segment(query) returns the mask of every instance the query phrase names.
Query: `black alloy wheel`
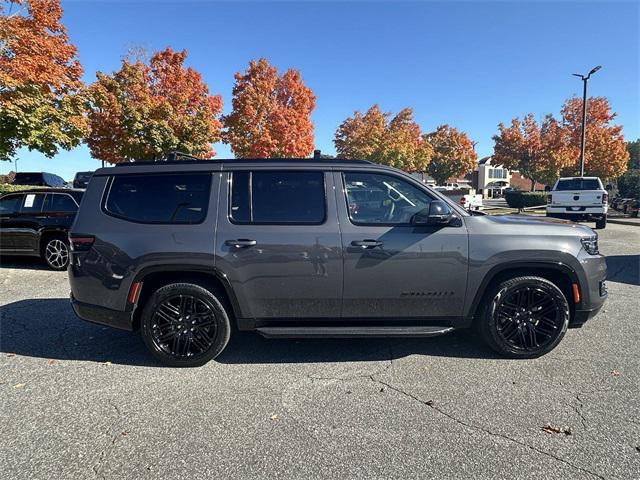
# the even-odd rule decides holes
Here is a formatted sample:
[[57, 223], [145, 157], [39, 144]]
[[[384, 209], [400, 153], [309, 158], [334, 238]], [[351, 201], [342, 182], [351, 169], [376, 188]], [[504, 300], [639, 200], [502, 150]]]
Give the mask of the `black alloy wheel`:
[[152, 295], [144, 309], [142, 321], [142, 334], [146, 344], [154, 356], [164, 363], [171, 366], [199, 366], [218, 355], [224, 348], [229, 340], [230, 330], [229, 318], [224, 307], [218, 298], [210, 291], [198, 285], [192, 284], [172, 284], [161, 288]]
[[563, 293], [554, 283], [539, 277], [519, 277], [502, 282], [493, 292], [482, 313], [479, 326], [482, 336], [493, 349], [504, 355], [516, 358], [531, 358], [540, 356], [552, 350], [559, 343], [566, 332], [570, 314], [569, 305]]

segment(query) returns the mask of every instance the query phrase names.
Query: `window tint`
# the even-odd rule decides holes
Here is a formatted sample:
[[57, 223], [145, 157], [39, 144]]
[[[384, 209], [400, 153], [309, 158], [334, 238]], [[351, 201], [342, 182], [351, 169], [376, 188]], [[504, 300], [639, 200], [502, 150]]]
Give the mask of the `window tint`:
[[25, 193], [20, 212], [23, 213], [35, 213], [41, 211], [45, 195], [44, 193]]
[[78, 207], [74, 201], [69, 195], [65, 194], [47, 194], [44, 204], [43, 211], [46, 212], [77, 212]]
[[0, 214], [6, 215], [16, 213], [19, 211], [20, 206], [22, 202], [23, 195], [10, 195], [0, 199]]
[[255, 171], [253, 172], [233, 172], [232, 177], [231, 208], [230, 216], [232, 220], [237, 223], [298, 224], [318, 224], [323, 222], [325, 218], [325, 200], [324, 173], [320, 172], [298, 171]]
[[557, 191], [578, 190], [601, 190], [600, 182], [596, 179], [587, 179], [575, 178], [573, 179], [560, 180], [557, 185], [556, 189]]
[[344, 173], [344, 179], [346, 190], [346, 198], [349, 215], [354, 224], [409, 224], [413, 215], [428, 207], [432, 199], [423, 191], [407, 182], [392, 176], [382, 174], [360, 173]]
[[145, 223], [181, 223], [190, 224], [202, 222], [205, 218], [210, 191], [211, 177], [209, 173], [195, 173], [191, 174], [169, 174], [125, 175], [113, 177], [105, 207], [108, 213], [133, 221]]

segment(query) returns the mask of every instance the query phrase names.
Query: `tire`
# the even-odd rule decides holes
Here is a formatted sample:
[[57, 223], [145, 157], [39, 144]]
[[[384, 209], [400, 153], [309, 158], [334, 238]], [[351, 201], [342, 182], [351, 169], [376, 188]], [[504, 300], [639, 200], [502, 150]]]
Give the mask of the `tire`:
[[203, 365], [220, 354], [229, 342], [231, 329], [229, 316], [222, 300], [218, 295], [199, 285], [188, 283], [175, 283], [162, 287], [152, 294], [144, 306], [141, 319], [141, 333], [145, 344], [154, 357], [165, 365], [173, 367], [195, 367]]
[[607, 222], [607, 217], [605, 214], [604, 216], [597, 219], [596, 220], [596, 226], [595, 224], [596, 229], [602, 229], [606, 228]]
[[48, 238], [42, 249], [41, 255], [48, 267], [53, 270], [59, 271], [66, 270], [68, 265], [70, 256], [69, 253], [69, 244], [67, 239], [62, 236], [53, 236], [55, 237]]
[[[477, 317], [476, 326], [483, 340], [494, 350], [505, 357], [522, 359], [539, 357], [553, 350], [561, 341], [567, 330], [570, 317], [569, 303], [561, 290], [553, 283], [541, 277], [525, 276], [505, 280], [490, 289]], [[544, 311], [545, 314], [534, 313]], [[525, 300], [524, 306], [520, 300]]]

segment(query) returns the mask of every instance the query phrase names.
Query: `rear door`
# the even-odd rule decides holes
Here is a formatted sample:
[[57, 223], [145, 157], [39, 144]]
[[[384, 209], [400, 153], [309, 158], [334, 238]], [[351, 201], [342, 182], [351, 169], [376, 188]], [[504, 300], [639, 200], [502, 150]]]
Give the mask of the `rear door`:
[[236, 167], [233, 171], [225, 172], [220, 193], [216, 248], [216, 266], [227, 276], [239, 301], [243, 318], [335, 318], [340, 316], [342, 285], [342, 253], [335, 204], [332, 175], [321, 170], [311, 170], [298, 168], [272, 169]]
[[428, 207], [434, 198], [423, 186], [401, 175], [377, 171], [359, 171], [335, 173], [337, 202], [344, 257], [344, 293], [342, 314], [343, 318], [445, 318], [462, 316], [465, 297], [468, 267], [468, 241], [466, 228], [461, 220], [451, 226], [414, 226], [409, 222], [414, 214]]

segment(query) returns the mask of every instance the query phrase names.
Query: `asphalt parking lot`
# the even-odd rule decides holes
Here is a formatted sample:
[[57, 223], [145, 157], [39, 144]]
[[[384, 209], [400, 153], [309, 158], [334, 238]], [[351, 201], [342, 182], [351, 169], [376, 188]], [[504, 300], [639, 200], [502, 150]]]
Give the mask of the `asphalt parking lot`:
[[0, 477], [8, 479], [165, 478], [494, 478], [640, 478], [640, 228], [611, 224], [599, 233], [601, 251], [608, 256], [610, 297], [603, 312], [581, 329], [571, 329], [558, 348], [540, 360], [520, 361], [497, 358], [471, 334], [463, 332], [432, 339], [349, 340], [268, 340], [253, 334], [238, 335], [219, 358], [198, 369], [169, 369], [155, 364], [138, 336], [78, 321], [69, 307], [66, 272], [50, 272], [37, 262], [24, 260], [5, 262], [0, 269], [0, 440]]

